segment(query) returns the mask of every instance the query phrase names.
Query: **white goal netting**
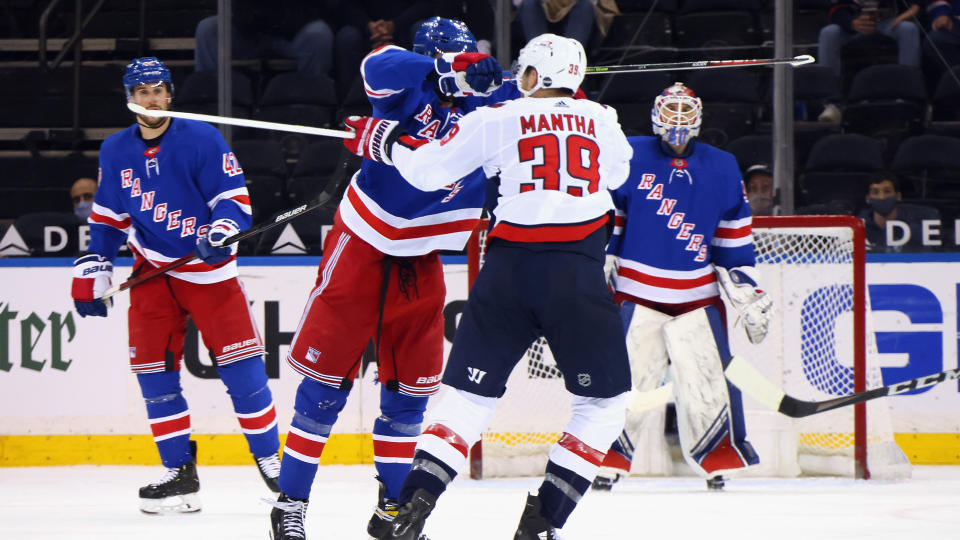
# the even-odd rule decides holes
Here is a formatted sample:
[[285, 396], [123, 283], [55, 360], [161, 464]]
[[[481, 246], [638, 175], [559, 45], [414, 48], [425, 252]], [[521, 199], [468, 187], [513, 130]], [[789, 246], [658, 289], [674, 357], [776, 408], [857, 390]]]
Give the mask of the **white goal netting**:
[[[882, 385], [870, 320], [864, 272], [862, 228], [854, 217], [842, 216], [755, 218], [754, 237], [763, 287], [774, 300], [775, 315], [766, 339], [757, 346], [749, 343], [732, 310], [728, 310], [731, 347], [787, 393], [801, 399], [821, 400]], [[821, 474], [894, 479], [910, 475], [909, 462], [894, 441], [888, 405], [881, 399], [796, 420], [772, 412], [744, 396], [748, 437], [760, 455], [761, 463], [747, 474], [786, 476]], [[569, 417], [569, 399], [544, 339], [532, 345], [511, 375], [506, 392], [471, 464], [475, 476], [536, 475], [542, 473], [550, 445], [558, 439]], [[677, 448], [672, 450], [663, 433], [664, 411], [646, 412], [641, 435], [637, 438], [633, 474], [678, 475], [684, 467]], [[482, 264], [482, 234], [478, 234], [471, 253], [471, 266], [474, 271]]]

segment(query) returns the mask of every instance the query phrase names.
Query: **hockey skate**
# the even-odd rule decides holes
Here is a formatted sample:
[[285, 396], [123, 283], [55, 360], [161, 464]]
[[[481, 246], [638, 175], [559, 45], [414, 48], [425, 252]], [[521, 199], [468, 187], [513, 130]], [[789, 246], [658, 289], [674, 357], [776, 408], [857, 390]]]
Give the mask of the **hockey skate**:
[[706, 484], [709, 491], [722, 491], [725, 485], [725, 481], [722, 475], [717, 475], [706, 480]]
[[196, 468], [196, 445], [195, 441], [190, 441], [191, 452], [193, 457], [190, 461], [176, 468], [169, 468], [161, 479], [139, 489], [140, 505], [140, 511], [149, 514], [162, 514], [196, 512], [201, 510], [200, 500], [197, 494], [200, 486]]
[[367, 528], [368, 533], [373, 539], [381, 540], [390, 538], [391, 526], [398, 512], [399, 508], [396, 500], [385, 498], [386, 486], [378, 477], [379, 490], [378, 491], [378, 502], [373, 514], [368, 523]]
[[261, 476], [266, 485], [272, 492], [277, 493], [281, 492], [278, 482], [280, 473], [281, 465], [279, 457], [275, 453], [267, 456], [258, 458], [254, 458]]
[[266, 501], [274, 507], [270, 514], [271, 522], [270, 540], [305, 540], [305, 516], [309, 500], [291, 498], [285, 494], [281, 493], [276, 501]]
[[424, 527], [426, 518], [430, 515], [436, 503], [436, 497], [424, 489], [417, 489], [414, 493], [412, 499], [401, 507], [393, 521], [391, 529], [391, 535], [386, 538], [402, 540], [426, 540], [426, 537], [420, 535]]
[[538, 496], [529, 493], [528, 495], [524, 510], [514, 536], [514, 540], [562, 540], [557, 534], [555, 530], [540, 513], [541, 507], [541, 502]]
[[602, 491], [611, 491], [614, 485], [623, 475], [618, 470], [611, 467], [601, 467], [591, 486], [593, 490]]

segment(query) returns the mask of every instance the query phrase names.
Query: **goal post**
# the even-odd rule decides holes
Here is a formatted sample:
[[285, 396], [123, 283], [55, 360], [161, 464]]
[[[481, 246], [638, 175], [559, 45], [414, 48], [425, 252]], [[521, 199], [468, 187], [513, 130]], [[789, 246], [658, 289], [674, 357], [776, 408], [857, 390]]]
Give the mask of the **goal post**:
[[[775, 314], [766, 340], [758, 345], [751, 345], [736, 322], [735, 312], [728, 310], [731, 349], [759, 369], [777, 385], [798, 398], [817, 400], [863, 391], [883, 384], [871, 324], [865, 272], [865, 236], [862, 221], [852, 216], [754, 217], [753, 231], [762, 288], [772, 296]], [[767, 476], [793, 476], [799, 474], [845, 475], [860, 478], [901, 478], [909, 475], [909, 462], [894, 442], [888, 404], [882, 399], [800, 419], [792, 419], [767, 411], [745, 396], [747, 433], [761, 457], [761, 466], [752, 473]], [[535, 342], [514, 369], [490, 426], [470, 454], [470, 469], [472, 478], [542, 474], [550, 446], [558, 439], [570, 416], [570, 401], [545, 340]], [[666, 453], [661, 410], [645, 413], [659, 419], [637, 442], [633, 474], [672, 474], [668, 456], [650, 458], [643, 454]], [[487, 222], [483, 221], [468, 243], [468, 277], [470, 285], [482, 266]], [[660, 464], [650, 470], [643, 463]]]

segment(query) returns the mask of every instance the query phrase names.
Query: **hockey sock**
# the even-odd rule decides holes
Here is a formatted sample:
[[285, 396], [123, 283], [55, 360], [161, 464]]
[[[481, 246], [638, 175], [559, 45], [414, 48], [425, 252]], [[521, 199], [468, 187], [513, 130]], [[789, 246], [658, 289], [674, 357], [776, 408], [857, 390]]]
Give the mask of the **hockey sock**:
[[295, 412], [284, 447], [279, 482], [281, 489], [286, 495], [301, 499], [308, 499], [323, 449], [330, 432], [347, 400], [348, 392], [340, 389], [322, 384], [310, 378], [304, 378], [298, 387], [295, 403]]
[[385, 498], [396, 500], [404, 480], [410, 469], [423, 419], [423, 414], [428, 400], [428, 396], [409, 396], [387, 390], [385, 386], [381, 386], [380, 399], [381, 415], [375, 422], [373, 430], [374, 461], [380, 479], [385, 485]]
[[622, 470], [626, 473], [629, 473], [634, 453], [634, 447], [625, 429], [618, 438], [611, 446], [602, 463], [602, 467], [608, 467]]
[[[573, 471], [558, 465], [552, 459], [547, 463], [545, 478], [540, 487], [538, 495], [541, 501], [541, 514], [554, 528], [561, 528], [583, 495], [591, 485], [592, 477], [588, 479]], [[566, 433], [563, 437], [570, 437]]]
[[218, 374], [226, 386], [240, 425], [252, 454], [256, 457], [263, 457], [277, 453], [279, 446], [277, 418], [271, 392], [267, 384], [268, 380], [262, 358], [258, 356], [238, 361], [218, 368]]
[[193, 459], [189, 443], [191, 428], [189, 410], [179, 382], [179, 371], [136, 374], [146, 405], [147, 413], [152, 433], [163, 465], [168, 468], [177, 468]]
[[416, 450], [410, 471], [404, 482], [397, 500], [400, 505], [410, 501], [415, 491], [422, 488], [438, 498], [445, 490], [447, 485], [455, 478], [457, 472], [435, 456], [423, 450]]

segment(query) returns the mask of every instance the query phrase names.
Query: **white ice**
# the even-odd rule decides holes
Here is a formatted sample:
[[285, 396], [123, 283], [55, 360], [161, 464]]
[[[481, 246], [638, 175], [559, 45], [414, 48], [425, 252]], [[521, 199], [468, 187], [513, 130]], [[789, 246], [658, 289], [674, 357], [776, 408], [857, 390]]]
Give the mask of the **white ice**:
[[[703, 481], [695, 478], [631, 478], [618, 483], [611, 493], [588, 492], [561, 532], [567, 540], [694, 538], [728, 539], [917, 539], [928, 540], [960, 538], [960, 467], [915, 467], [912, 480], [892, 483], [833, 478], [764, 479], [756, 478], [730, 480], [724, 492], [706, 492]], [[259, 499], [270, 496], [253, 467], [200, 466], [202, 512], [193, 515], [147, 516], [138, 512], [136, 488], [159, 478], [163, 470], [156, 467], [102, 466], [0, 468], [0, 539], [115, 539], [162, 540], [267, 539], [269, 506]], [[427, 523], [426, 533], [433, 540], [511, 539], [528, 490], [535, 489], [540, 480], [528, 478], [475, 481], [461, 478], [454, 482]], [[307, 529], [309, 540], [367, 540], [364, 528], [376, 496], [373, 466], [326, 466], [319, 469], [308, 512]]]

